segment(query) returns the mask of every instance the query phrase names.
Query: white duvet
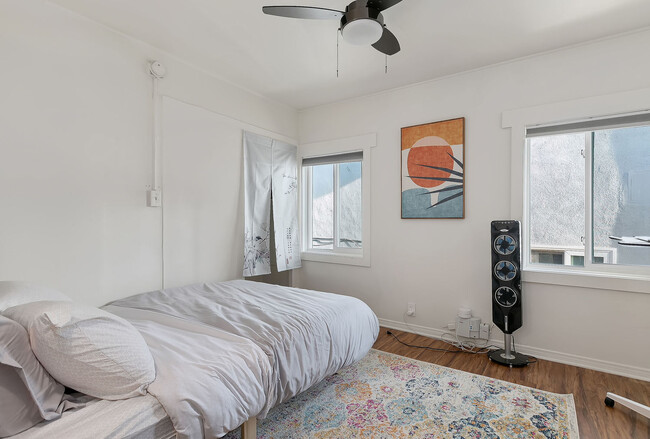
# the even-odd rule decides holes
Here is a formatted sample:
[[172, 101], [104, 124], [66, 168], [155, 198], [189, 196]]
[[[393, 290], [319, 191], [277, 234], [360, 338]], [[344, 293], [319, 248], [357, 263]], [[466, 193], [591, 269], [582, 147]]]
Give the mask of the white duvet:
[[220, 437], [252, 417], [263, 418], [270, 408], [298, 394], [345, 366], [354, 363], [366, 355], [378, 335], [379, 325], [375, 314], [360, 300], [345, 296], [238, 280], [229, 282], [200, 284], [145, 293], [111, 303], [105, 309], [129, 320], [140, 330], [151, 349], [157, 368], [157, 377], [148, 390], [156, 396], [169, 414], [180, 437]]

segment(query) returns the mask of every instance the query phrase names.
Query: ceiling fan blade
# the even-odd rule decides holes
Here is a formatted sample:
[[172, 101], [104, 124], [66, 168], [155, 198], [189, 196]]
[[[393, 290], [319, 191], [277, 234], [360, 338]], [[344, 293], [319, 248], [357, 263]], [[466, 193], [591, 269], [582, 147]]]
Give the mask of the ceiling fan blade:
[[344, 12], [340, 11], [322, 8], [305, 6], [265, 6], [261, 9], [265, 14], [291, 18], [308, 19], [340, 19], [344, 14]]
[[389, 8], [401, 2], [403, 0], [368, 0], [367, 5], [369, 7], [379, 10], [380, 12]]
[[382, 37], [375, 43], [371, 46], [383, 53], [387, 55], [393, 55], [400, 51], [400, 45], [397, 39], [394, 34], [385, 27], [384, 26]]

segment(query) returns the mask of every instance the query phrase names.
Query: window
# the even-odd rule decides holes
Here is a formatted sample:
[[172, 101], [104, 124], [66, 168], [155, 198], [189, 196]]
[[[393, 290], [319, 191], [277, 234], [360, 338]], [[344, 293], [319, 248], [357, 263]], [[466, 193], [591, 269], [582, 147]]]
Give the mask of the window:
[[646, 113], [569, 124], [531, 127], [526, 130], [527, 159], [527, 192], [524, 218], [527, 229], [528, 245], [525, 266], [569, 266], [585, 270], [630, 273], [647, 273], [650, 265], [650, 247], [621, 246], [614, 237], [650, 236], [650, 115]]
[[301, 206], [302, 260], [369, 267], [371, 255], [370, 211], [371, 201], [370, 193], [371, 159], [371, 150], [378, 144], [375, 132], [358, 136], [301, 144], [298, 150], [299, 161], [302, 165], [301, 183], [299, 187]]
[[362, 255], [364, 246], [363, 229], [363, 151], [357, 151], [302, 159], [303, 174], [304, 236], [304, 250], [308, 252], [316, 252], [356, 256]]

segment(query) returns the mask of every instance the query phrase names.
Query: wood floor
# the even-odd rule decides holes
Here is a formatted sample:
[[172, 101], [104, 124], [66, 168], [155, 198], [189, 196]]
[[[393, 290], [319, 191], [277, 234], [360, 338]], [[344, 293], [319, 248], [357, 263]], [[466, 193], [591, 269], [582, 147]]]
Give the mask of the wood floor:
[[[613, 408], [609, 408], [604, 405], [604, 399], [608, 391], [650, 406], [650, 382], [632, 379], [586, 369], [543, 360], [522, 368], [510, 368], [493, 363], [484, 355], [434, 352], [429, 350], [405, 347], [385, 332], [388, 328], [381, 328], [380, 334], [373, 348], [380, 350], [452, 368], [507, 381], [556, 393], [572, 393], [574, 397], [581, 439], [628, 439], [650, 439], [650, 421], [638, 414], [618, 404]], [[401, 331], [390, 329], [392, 333], [408, 344], [426, 346], [437, 348], [454, 348], [441, 341]]]

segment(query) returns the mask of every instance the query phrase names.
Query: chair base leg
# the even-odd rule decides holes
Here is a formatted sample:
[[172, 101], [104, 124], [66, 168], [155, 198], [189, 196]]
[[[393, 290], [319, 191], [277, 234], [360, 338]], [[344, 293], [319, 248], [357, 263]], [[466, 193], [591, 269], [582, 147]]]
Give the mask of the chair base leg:
[[605, 400], [605, 404], [609, 407], [613, 407], [615, 402], [617, 402], [622, 405], [646, 417], [646, 418], [650, 418], [650, 407], [628, 399], [612, 393], [608, 392]]

